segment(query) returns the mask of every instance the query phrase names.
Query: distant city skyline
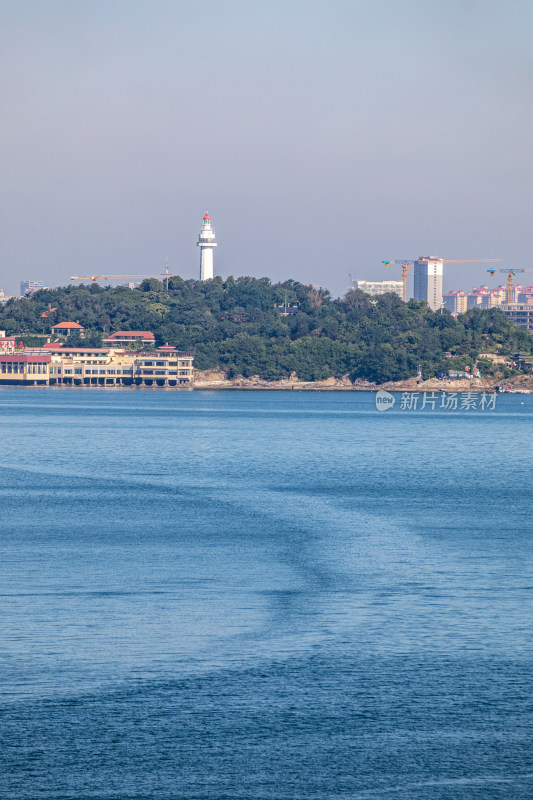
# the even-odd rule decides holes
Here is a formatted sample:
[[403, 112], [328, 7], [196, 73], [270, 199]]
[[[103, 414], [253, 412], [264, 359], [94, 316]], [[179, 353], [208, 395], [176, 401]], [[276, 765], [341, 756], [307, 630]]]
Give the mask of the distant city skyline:
[[[508, 266], [530, 266], [532, 260], [529, 213], [533, 198], [533, 155], [530, 145], [533, 116], [530, 99], [532, 4], [521, 0], [508, 4], [459, 0], [440, 3], [351, 0], [272, 0], [268, 5], [241, 0], [193, 2], [189, 0], [120, 0], [82, 4], [61, 0], [15, 2], [0, 0], [0, 68], [4, 117], [0, 142], [5, 157], [0, 195], [0, 288], [15, 295], [21, 280], [42, 280], [46, 286], [65, 285], [73, 273], [161, 273], [167, 258], [171, 272], [190, 279], [198, 276], [198, 222], [207, 207], [217, 224], [216, 273], [297, 280], [326, 287], [336, 296], [345, 292], [350, 269], [354, 278], [371, 281], [400, 278], [380, 262], [432, 252], [445, 259], [502, 258]], [[483, 267], [445, 266], [444, 291], [485, 281]]]
[[[489, 271], [486, 266], [476, 265], [482, 280], [491, 280], [491, 283], [483, 283], [472, 280], [473, 275], [463, 279], [462, 285], [449, 286], [450, 280], [446, 281], [446, 271], [449, 267], [444, 268], [443, 289], [442, 295], [452, 292], [463, 292], [470, 293], [485, 289], [495, 292], [506, 286], [501, 280], [501, 275], [488, 277], [485, 273]], [[366, 293], [380, 295], [389, 290], [401, 296], [401, 281], [391, 280], [386, 277], [373, 282], [364, 278], [356, 277], [351, 269], [347, 275], [346, 287], [339, 294], [352, 289], [360, 289]], [[112, 276], [109, 280], [100, 277], [97, 281], [100, 285], [126, 285], [133, 289], [148, 275], [139, 273], [137, 282], [130, 280], [136, 276], [130, 274], [122, 276], [123, 280]], [[19, 284], [19, 295], [22, 296], [28, 292], [36, 291], [40, 288], [53, 288], [52, 284], [48, 287], [45, 281], [33, 278], [21, 280]], [[414, 274], [410, 274], [408, 279], [407, 290], [407, 299], [427, 299], [416, 291]], [[197, 266], [195, 275], [183, 275], [179, 277], [206, 280], [210, 276], [201, 278], [202, 268], [199, 275]], [[170, 268], [167, 261], [164, 269], [168, 269], [168, 276], [179, 275]], [[158, 277], [164, 281], [165, 272], [154, 272], [152, 277]], [[72, 277], [57, 286], [67, 286], [74, 281]], [[524, 275], [523, 283], [514, 281], [517, 287], [528, 284], [527, 280]], [[79, 285], [82, 281], [81, 277], [75, 276], [75, 284]], [[219, 275], [215, 268], [214, 277], [228, 277]], [[89, 274], [86, 283], [92, 281]], [[200, 244], [200, 238], [195, 244]], [[516, 275], [520, 275], [519, 269]]]

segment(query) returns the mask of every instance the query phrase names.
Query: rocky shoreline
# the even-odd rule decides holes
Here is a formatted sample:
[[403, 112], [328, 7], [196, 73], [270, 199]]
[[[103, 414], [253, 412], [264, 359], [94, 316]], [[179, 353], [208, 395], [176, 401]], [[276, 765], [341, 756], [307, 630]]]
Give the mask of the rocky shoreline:
[[215, 370], [211, 371], [195, 371], [193, 390], [280, 390], [313, 391], [375, 391], [382, 390], [404, 392], [420, 391], [479, 392], [488, 392], [497, 390], [502, 385], [511, 386], [515, 389], [533, 390], [533, 376], [520, 375], [505, 381], [497, 381], [479, 378], [452, 380], [432, 379], [420, 381], [415, 377], [401, 381], [378, 384], [362, 380], [351, 381], [347, 375], [339, 379], [333, 377], [320, 381], [302, 381], [294, 374], [288, 378], [276, 381], [268, 381], [256, 376], [245, 378], [241, 376], [230, 378], [222, 371]]

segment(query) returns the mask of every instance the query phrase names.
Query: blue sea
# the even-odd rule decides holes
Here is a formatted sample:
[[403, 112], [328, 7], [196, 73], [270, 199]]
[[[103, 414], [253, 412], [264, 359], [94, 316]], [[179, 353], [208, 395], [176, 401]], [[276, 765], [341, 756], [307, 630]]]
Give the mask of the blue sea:
[[399, 394], [394, 408], [378, 413], [374, 394], [363, 392], [235, 392], [4, 388], [0, 390], [1, 473], [0, 490], [0, 800], [353, 800], [530, 800], [533, 796], [533, 466], [532, 462], [533, 396], [499, 395], [495, 408], [402, 408]]

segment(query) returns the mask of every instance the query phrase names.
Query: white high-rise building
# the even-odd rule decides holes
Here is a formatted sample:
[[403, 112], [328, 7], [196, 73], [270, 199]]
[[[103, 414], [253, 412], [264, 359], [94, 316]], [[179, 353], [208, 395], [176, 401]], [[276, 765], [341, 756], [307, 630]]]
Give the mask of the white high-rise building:
[[393, 280], [387, 281], [369, 281], [356, 279], [354, 282], [354, 288], [362, 291], [372, 296], [379, 296], [388, 293], [396, 293], [401, 299], [402, 295], [402, 282]]
[[433, 311], [437, 311], [442, 307], [443, 303], [442, 285], [443, 281], [443, 260], [433, 257], [421, 257], [414, 262], [414, 299], [420, 301], [426, 301]]
[[203, 281], [213, 279], [214, 275], [213, 266], [213, 249], [218, 245], [215, 241], [215, 233], [212, 227], [210, 218], [207, 211], [203, 218], [203, 224], [197, 245], [201, 248], [200, 271], [200, 280]]

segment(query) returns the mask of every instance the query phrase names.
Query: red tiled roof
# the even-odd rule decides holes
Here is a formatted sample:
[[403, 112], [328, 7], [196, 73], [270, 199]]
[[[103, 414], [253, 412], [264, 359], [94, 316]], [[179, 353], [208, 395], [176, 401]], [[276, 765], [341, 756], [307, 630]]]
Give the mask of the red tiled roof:
[[[61, 346], [61, 353], [97, 353], [106, 354], [110, 352], [112, 348], [97, 348], [71, 347], [67, 347]], [[114, 348], [115, 350], [119, 350], [118, 348]]]
[[63, 345], [60, 343], [45, 343], [44, 348], [47, 349], [62, 349]]
[[27, 363], [48, 363], [52, 360], [50, 355], [26, 355], [22, 354], [16, 355], [17, 354], [4, 355], [0, 354], [0, 362], [4, 363], [8, 362]]
[[57, 329], [55, 328], [64, 329], [72, 329], [83, 330], [83, 326], [82, 326], [75, 322], [62, 322], [52, 326], [52, 330]]
[[155, 339], [155, 335], [149, 331], [119, 331], [110, 335], [107, 339], [122, 338], [128, 337], [143, 338]]

